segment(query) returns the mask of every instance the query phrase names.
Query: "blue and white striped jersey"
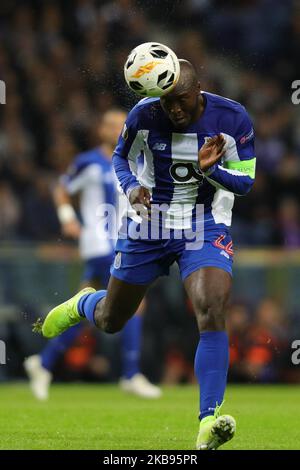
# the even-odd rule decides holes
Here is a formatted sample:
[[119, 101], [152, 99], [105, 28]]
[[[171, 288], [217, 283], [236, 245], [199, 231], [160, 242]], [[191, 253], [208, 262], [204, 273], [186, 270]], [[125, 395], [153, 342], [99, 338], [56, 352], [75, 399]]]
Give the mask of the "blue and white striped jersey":
[[[218, 224], [231, 225], [231, 214], [235, 195], [244, 195], [249, 191], [254, 181], [255, 166], [254, 143], [254, 134], [251, 121], [244, 107], [235, 101], [210, 93], [202, 92], [205, 103], [205, 109], [198, 121], [190, 125], [183, 131], [178, 131], [161, 108], [159, 98], [147, 98], [140, 101], [130, 112], [114, 153], [113, 161], [116, 174], [124, 192], [128, 194], [132, 188], [140, 184], [150, 190], [153, 204], [167, 203], [170, 207], [168, 211], [174, 224], [173, 228], [182, 228], [182, 212], [176, 221], [176, 212], [180, 206], [184, 206], [184, 211], [193, 217], [196, 204], [203, 204], [205, 224]], [[222, 133], [226, 140], [225, 153], [221, 161], [204, 174], [198, 168], [198, 152], [207, 138]], [[144, 155], [144, 167], [137, 177], [137, 158], [142, 151]]]
[[80, 213], [83, 224], [79, 243], [81, 256], [85, 259], [106, 255], [112, 252], [114, 248], [114, 244], [110, 235], [101, 221], [99, 206], [105, 204], [109, 204], [116, 205], [117, 195], [117, 182], [111, 160], [102, 153], [99, 147], [89, 150], [78, 155], [74, 160], [67, 173], [61, 179], [62, 183], [69, 194], [79, 193], [80, 197]]

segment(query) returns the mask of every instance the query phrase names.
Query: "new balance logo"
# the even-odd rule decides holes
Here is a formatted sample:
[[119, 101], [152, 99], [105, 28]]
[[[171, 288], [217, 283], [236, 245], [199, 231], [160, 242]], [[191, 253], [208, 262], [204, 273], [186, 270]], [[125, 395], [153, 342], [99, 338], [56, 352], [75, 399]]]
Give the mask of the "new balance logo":
[[153, 150], [164, 151], [166, 148], [167, 144], [165, 143], [155, 143], [153, 147]]

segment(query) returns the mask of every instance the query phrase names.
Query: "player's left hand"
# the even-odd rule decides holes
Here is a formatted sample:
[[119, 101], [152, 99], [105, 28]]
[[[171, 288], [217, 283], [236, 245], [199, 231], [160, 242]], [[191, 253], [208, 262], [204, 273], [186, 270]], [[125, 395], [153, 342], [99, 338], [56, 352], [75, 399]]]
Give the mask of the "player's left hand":
[[224, 147], [226, 143], [225, 139], [220, 133], [219, 135], [209, 138], [204, 145], [200, 149], [198, 154], [199, 168], [204, 172], [208, 171], [213, 165], [219, 161], [224, 154], [225, 150]]

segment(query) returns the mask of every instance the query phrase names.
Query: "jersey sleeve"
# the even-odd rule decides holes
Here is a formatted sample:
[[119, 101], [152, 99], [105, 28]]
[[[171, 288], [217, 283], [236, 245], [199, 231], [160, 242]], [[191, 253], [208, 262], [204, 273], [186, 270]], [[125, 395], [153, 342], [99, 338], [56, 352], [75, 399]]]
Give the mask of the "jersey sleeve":
[[140, 185], [137, 178], [137, 166], [138, 158], [141, 154], [144, 145], [142, 133], [138, 128], [138, 112], [136, 108], [133, 108], [129, 114], [125, 123], [124, 127], [113, 155], [113, 161], [114, 169], [123, 192], [128, 196], [129, 192], [135, 187]]
[[254, 182], [256, 161], [254, 146], [254, 132], [252, 123], [247, 111], [243, 108], [238, 114], [234, 126], [234, 130], [229, 133], [222, 133], [226, 140], [225, 153], [220, 164], [216, 164], [205, 173], [206, 178], [215, 186], [230, 191], [237, 195], [244, 195], [250, 190]]
[[79, 192], [89, 183], [90, 177], [90, 172], [88, 171], [88, 167], [87, 163], [83, 160], [81, 156], [77, 156], [74, 160], [68, 169], [66, 173], [61, 176], [60, 181], [70, 195], [73, 195]]

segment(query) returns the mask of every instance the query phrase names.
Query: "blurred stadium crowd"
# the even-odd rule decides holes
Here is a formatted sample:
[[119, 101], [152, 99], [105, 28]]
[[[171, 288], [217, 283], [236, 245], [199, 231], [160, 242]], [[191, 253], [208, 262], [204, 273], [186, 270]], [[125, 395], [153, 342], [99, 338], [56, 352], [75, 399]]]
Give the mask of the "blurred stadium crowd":
[[[300, 7], [298, 1], [288, 0], [160, 0], [76, 0], [28, 1], [2, 0], [0, 6], [0, 78], [6, 82], [6, 105], [1, 105], [0, 124], [0, 240], [33, 241], [57, 241], [61, 236], [51, 192], [58, 175], [64, 172], [76, 153], [98, 144], [95, 131], [100, 115], [114, 105], [129, 109], [137, 100], [126, 88], [123, 78], [123, 65], [130, 50], [141, 42], [156, 40], [167, 44], [177, 52], [178, 56], [190, 60], [198, 70], [203, 89], [243, 102], [253, 119], [256, 136], [257, 175], [254, 187], [247, 197], [236, 200], [232, 232], [236, 246], [275, 246], [287, 248], [300, 248], [300, 108], [291, 103], [291, 83], [297, 79], [297, 62], [300, 40]], [[282, 356], [275, 353], [289, 343], [281, 332], [289, 329], [278, 305], [266, 299], [257, 308], [250, 328], [247, 307], [237, 304], [230, 310], [229, 325], [232, 336], [232, 377], [238, 380], [278, 380], [278, 366]], [[188, 350], [182, 357], [179, 346], [172, 349], [172, 337], [166, 355], [167, 368], [156, 375], [168, 382], [192, 380], [192, 342], [181, 347]], [[149, 328], [155, 328], [154, 315]]]

